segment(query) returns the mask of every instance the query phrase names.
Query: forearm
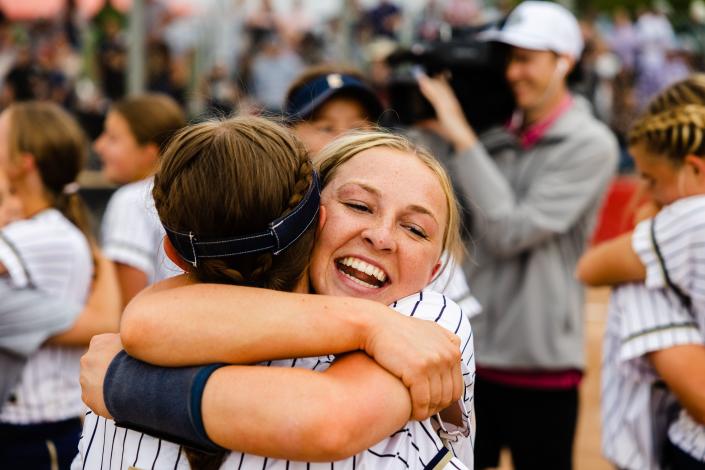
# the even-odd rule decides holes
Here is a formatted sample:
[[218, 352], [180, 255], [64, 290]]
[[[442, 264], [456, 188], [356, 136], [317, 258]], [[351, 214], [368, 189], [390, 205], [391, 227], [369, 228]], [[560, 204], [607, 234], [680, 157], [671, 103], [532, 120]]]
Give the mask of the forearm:
[[117, 279], [116, 270], [114, 264], [97, 253], [97, 275], [90, 295], [83, 310], [71, 328], [51, 338], [50, 343], [68, 346], [86, 346], [94, 335], [105, 333], [114, 333], [119, 331], [120, 316], [122, 307], [120, 289]]
[[86, 306], [75, 323], [66, 331], [52, 337], [48, 342], [51, 344], [67, 346], [85, 346], [89, 344], [91, 338], [97, 334], [108, 333], [117, 333], [119, 330], [119, 310], [116, 309], [118, 313], [96, 309], [89, 306]]
[[631, 232], [598, 245], [587, 250], [579, 260], [576, 270], [576, 277], [582, 282], [590, 286], [611, 286], [629, 282], [644, 282], [646, 274], [645, 268], [641, 261], [632, 248], [632, 236]]
[[359, 352], [339, 361], [323, 374], [301, 369], [233, 366], [217, 370], [207, 383], [202, 402], [202, 415], [207, 434], [218, 444], [227, 448], [282, 459], [310, 461], [330, 461], [350, 457], [372, 446], [402, 427], [409, 419], [411, 408], [407, 390], [400, 382]]
[[648, 358], [663, 379], [682, 405], [694, 420], [705, 426], [705, 346], [692, 344], [677, 346], [648, 354]]
[[250, 288], [210, 284], [200, 284], [160, 290], [151, 288], [134, 299], [124, 313], [121, 326], [121, 337], [125, 348], [130, 355], [154, 364], [170, 366], [224, 362], [234, 364], [254, 363], [266, 360], [334, 354], [363, 348], [368, 327], [397, 313], [380, 304], [359, 299], [296, 294]]

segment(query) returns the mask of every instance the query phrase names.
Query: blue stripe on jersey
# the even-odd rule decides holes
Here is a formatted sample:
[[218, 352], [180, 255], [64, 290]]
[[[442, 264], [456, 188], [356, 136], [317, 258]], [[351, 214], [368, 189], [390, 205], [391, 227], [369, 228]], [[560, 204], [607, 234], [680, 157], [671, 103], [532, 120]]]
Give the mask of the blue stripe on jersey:
[[86, 462], [88, 458], [95, 435], [98, 425], [99, 421], [99, 418], [96, 422], [90, 438], [89, 444], [86, 451], [86, 455], [84, 459], [83, 465], [83, 469], [85, 469]]
[[437, 322], [439, 321], [443, 314], [446, 308], [447, 304], [447, 302], [445, 296], [443, 298], [443, 306], [440, 311], [439, 314], [434, 321]]

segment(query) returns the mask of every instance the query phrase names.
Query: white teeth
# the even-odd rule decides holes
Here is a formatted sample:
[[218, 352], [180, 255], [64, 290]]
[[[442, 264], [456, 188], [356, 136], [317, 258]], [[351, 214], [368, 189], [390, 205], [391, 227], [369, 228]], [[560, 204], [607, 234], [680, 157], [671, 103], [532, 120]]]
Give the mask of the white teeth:
[[372, 288], [376, 289], [380, 287], [368, 283], [361, 280], [350, 275], [346, 273], [343, 273], [344, 275], [353, 281], [363, 286], [368, 288]]
[[[380, 269], [362, 260], [352, 257], [346, 257], [339, 261], [340, 263], [374, 277], [381, 282], [385, 282], [387, 278], [386, 274]], [[370, 284], [364, 283], [366, 285]]]

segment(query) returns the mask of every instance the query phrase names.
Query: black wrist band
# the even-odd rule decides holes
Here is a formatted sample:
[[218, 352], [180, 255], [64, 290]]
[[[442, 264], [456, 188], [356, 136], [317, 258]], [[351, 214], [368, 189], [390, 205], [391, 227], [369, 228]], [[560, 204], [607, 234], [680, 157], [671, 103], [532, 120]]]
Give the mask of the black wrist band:
[[130, 357], [126, 352], [121, 351], [110, 364], [104, 382], [104, 399], [107, 409], [114, 418], [116, 425], [133, 429], [196, 449], [208, 452], [216, 452], [223, 449], [208, 438], [202, 421], [201, 410], [201, 401], [206, 382], [212, 373], [225, 364], [217, 364], [195, 367], [166, 368], [154, 366]]

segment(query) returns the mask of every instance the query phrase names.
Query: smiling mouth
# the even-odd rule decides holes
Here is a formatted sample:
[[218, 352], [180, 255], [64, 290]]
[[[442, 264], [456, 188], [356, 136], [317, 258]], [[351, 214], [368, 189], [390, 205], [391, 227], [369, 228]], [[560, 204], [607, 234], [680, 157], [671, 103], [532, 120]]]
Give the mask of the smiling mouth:
[[381, 269], [355, 257], [345, 257], [335, 261], [336, 268], [344, 275], [358, 284], [365, 287], [377, 289], [383, 287], [388, 281], [388, 276]]

